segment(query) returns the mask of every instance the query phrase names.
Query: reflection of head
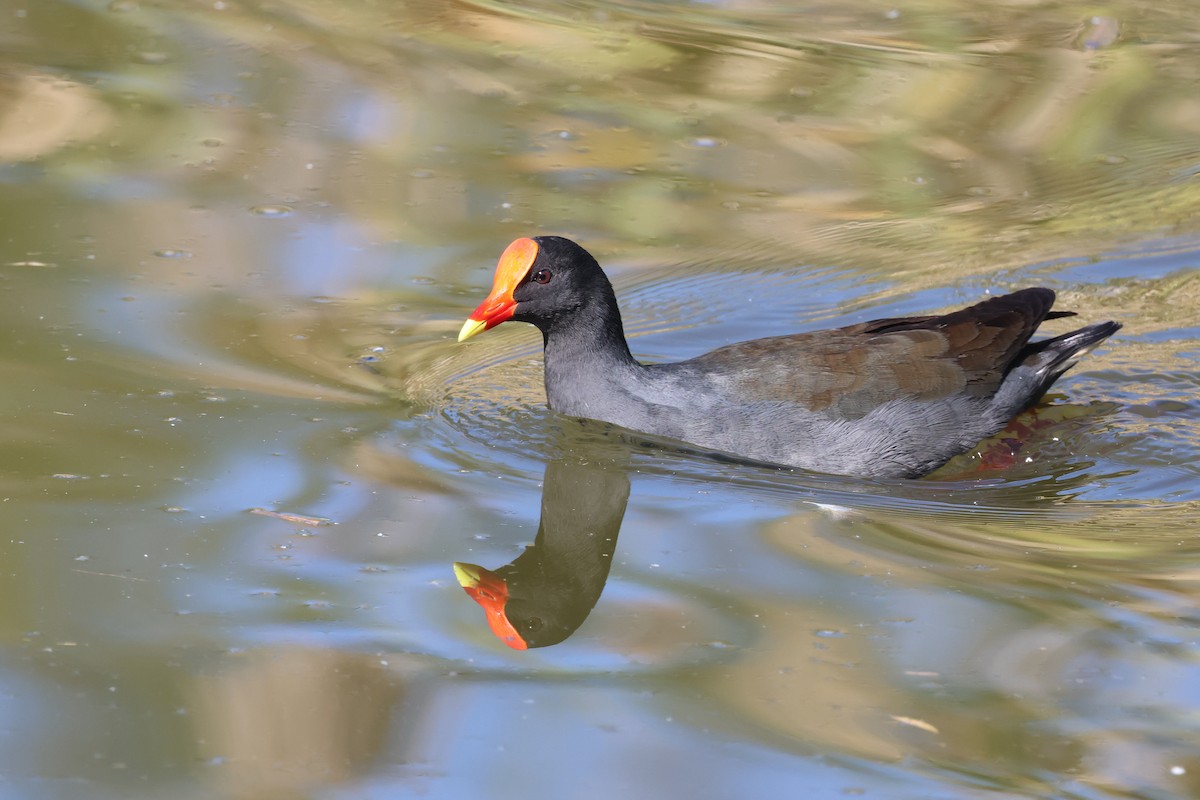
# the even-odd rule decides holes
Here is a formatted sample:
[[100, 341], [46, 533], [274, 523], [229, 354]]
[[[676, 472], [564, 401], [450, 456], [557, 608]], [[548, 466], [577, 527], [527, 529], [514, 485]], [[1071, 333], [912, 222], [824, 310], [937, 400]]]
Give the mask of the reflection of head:
[[541, 520], [534, 544], [526, 548], [512, 563], [493, 570], [462, 562], [454, 563], [456, 577], [467, 593], [484, 609], [491, 631], [508, 646], [519, 650], [556, 644], [568, 638], [585, 620], [599, 598], [606, 581], [629, 494], [629, 481], [624, 471], [604, 462], [582, 462], [555, 460], [548, 463], [544, 483]]
[[494, 634], [506, 644], [515, 649], [527, 649], [528, 642], [508, 618], [507, 609], [509, 598], [508, 588], [503, 578], [496, 573], [476, 565], [456, 561], [453, 566], [457, 579], [468, 595], [478, 603], [485, 611], [489, 625]]

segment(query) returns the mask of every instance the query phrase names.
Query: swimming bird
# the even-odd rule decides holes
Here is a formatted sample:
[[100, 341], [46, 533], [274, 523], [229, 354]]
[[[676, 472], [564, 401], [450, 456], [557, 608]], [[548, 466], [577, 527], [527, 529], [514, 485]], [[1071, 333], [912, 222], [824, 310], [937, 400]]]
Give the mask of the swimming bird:
[[870, 477], [921, 477], [1005, 427], [1014, 416], [1036, 404], [1058, 377], [1122, 326], [1115, 321], [1098, 322], [1051, 338], [1031, 340], [1043, 320], [1075, 315], [1068, 311], [1052, 311], [1056, 293], [1046, 288], [1026, 288], [943, 315], [879, 319], [834, 329], [775, 336], [728, 345], [684, 361], [643, 364], [631, 355], [613, 287], [594, 257], [576, 242], [555, 235], [514, 240], [499, 258], [491, 292], [466, 321], [458, 336], [460, 342], [510, 319], [534, 324], [543, 334], [545, 390], [549, 406], [558, 413], [601, 421], [746, 460], [828, 473]]

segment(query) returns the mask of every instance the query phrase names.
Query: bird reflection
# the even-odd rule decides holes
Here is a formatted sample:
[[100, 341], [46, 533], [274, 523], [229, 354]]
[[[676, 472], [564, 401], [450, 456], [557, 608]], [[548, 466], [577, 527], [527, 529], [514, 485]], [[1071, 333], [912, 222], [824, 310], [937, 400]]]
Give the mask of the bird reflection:
[[[536, 540], [511, 563], [494, 569], [463, 562], [453, 563], [454, 573], [465, 592], [483, 608], [491, 631], [508, 646], [520, 650], [559, 644], [573, 634], [587, 618], [604, 589], [630, 494], [628, 463], [631, 452], [656, 446], [640, 435], [612, 434], [611, 427], [590, 428], [580, 419], [584, 438], [574, 428], [566, 428], [555, 444], [559, 454], [548, 461], [544, 479], [540, 521]], [[1042, 480], [1020, 484], [974, 484], [975, 479], [1009, 475], [1029, 442], [1045, 438], [1047, 430], [1064, 429], [1073, 417], [1086, 418], [1086, 410], [1070, 406], [1036, 409], [1014, 420], [1002, 433], [981, 443], [974, 455], [959, 457], [929, 482], [887, 483], [887, 497], [906, 496], [920, 503], [944, 486], [971, 488], [972, 504], [1002, 508], [1018, 501], [1024, 508], [1035, 490], [1037, 504], [1052, 504], [1090, 479], [1090, 474], [1077, 457], [1052, 467]], [[796, 497], [828, 503], [831, 497], [865, 511], [879, 506], [880, 484], [822, 476], [769, 467]], [[735, 457], [675, 446], [679, 453], [708, 456], [719, 462], [762, 467]]]
[[454, 563], [455, 574], [465, 590], [485, 611], [492, 632], [508, 646], [520, 650], [557, 644], [569, 637], [584, 622], [599, 598], [609, 573], [618, 534], [630, 493], [630, 481], [622, 464], [566, 457], [549, 461], [544, 478], [540, 524], [535, 542], [511, 563], [493, 570], [462, 562]]

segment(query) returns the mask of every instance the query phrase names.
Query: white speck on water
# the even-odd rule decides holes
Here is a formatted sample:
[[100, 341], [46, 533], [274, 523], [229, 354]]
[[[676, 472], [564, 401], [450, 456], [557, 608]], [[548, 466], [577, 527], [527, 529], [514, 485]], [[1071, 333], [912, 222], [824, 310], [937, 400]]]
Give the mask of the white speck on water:
[[1175, 776], [1181, 776], [1185, 774], [1187, 770], [1182, 766], [1178, 765], [1174, 765], [1170, 767], [1170, 773]]

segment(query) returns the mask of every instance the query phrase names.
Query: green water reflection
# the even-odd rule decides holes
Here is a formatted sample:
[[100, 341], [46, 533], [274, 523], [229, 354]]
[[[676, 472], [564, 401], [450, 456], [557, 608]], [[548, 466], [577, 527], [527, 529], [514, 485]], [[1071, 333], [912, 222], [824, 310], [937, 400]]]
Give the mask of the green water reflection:
[[[42, 797], [640, 796], [1183, 797], [1200, 794], [1195, 578], [1200, 565], [1198, 152], [1200, 66], [1191, 5], [836, 4], [230, 2], [44, 0], [0, 4], [0, 367], [5, 451], [0, 463], [0, 704], [0, 772], [13, 796]], [[518, 327], [460, 346], [452, 340], [508, 240], [542, 232], [581, 240], [611, 270], [638, 355], [671, 360], [754, 336], [944, 309], [1022, 285], [1049, 285], [1086, 320], [1118, 319], [1126, 328], [1057, 387], [1058, 419], [1003, 469], [980, 474], [971, 458], [935, 481], [864, 483], [727, 465], [635, 444], [603, 478], [630, 490], [602, 597], [558, 646], [515, 652], [497, 641], [453, 576], [453, 561], [496, 567], [516, 560], [536, 539], [548, 464], [587, 474], [613, 443], [544, 410], [536, 334]]]

